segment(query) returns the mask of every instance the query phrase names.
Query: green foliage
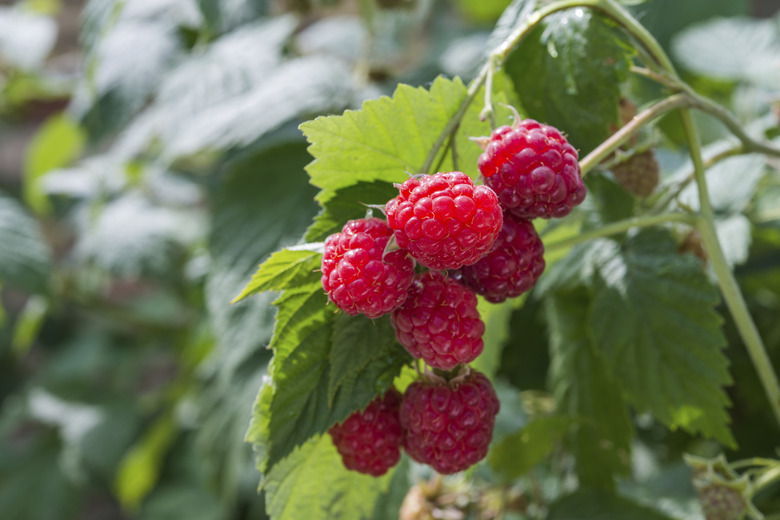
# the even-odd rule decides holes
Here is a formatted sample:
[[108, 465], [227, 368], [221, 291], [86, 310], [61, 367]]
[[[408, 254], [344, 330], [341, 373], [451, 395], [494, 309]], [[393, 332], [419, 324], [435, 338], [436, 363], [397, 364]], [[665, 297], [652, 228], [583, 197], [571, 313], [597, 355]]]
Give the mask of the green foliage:
[[500, 443], [493, 446], [489, 457], [489, 461], [493, 469], [503, 477], [509, 480], [517, 478], [526, 474], [540, 462], [549, 457], [575, 421], [571, 417], [561, 416], [550, 416], [534, 420], [517, 432], [502, 439]]
[[530, 117], [565, 130], [568, 140], [583, 154], [589, 152], [609, 135], [609, 127], [617, 122], [617, 106], [621, 96], [620, 83], [626, 79], [634, 52], [627, 39], [613, 23], [589, 10], [577, 9], [554, 14], [539, 25], [508, 58], [506, 68], [523, 106]]
[[15, 286], [30, 292], [43, 293], [48, 291], [51, 254], [37, 223], [20, 204], [0, 191], [0, 242], [3, 246], [0, 250], [0, 279], [6, 284]]
[[267, 509], [272, 518], [282, 520], [305, 518], [315, 520], [337, 518], [353, 518], [357, 520], [371, 518], [375, 502], [380, 495], [387, 491], [396, 468], [379, 478], [364, 475], [348, 470], [341, 465], [340, 457], [328, 434], [314, 438], [297, 449], [269, 473], [263, 486], [267, 497]]
[[584, 489], [562, 498], [550, 507], [549, 520], [572, 520], [584, 518], [595, 520], [617, 520], [627, 518], [639, 520], [668, 520], [668, 517], [645, 506], [641, 506], [622, 497], [607, 494], [599, 491]]

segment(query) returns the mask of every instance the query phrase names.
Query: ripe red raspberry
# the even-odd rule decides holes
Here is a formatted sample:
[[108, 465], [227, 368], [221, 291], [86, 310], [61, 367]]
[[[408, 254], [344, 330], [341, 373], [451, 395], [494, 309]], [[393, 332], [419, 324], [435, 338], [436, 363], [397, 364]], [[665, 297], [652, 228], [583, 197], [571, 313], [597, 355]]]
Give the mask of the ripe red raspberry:
[[481, 373], [472, 371], [464, 376], [458, 376], [447, 384], [443, 379], [439, 381], [421, 380], [410, 385], [404, 394], [400, 410], [400, 420], [405, 432], [404, 447], [409, 455], [418, 462], [429, 464], [438, 472], [446, 474], [462, 471], [481, 460], [486, 456], [491, 439], [496, 415], [501, 407], [491, 382]]
[[501, 228], [502, 214], [495, 192], [484, 186], [475, 186], [469, 177], [459, 171], [410, 178], [399, 186], [399, 196], [392, 199], [385, 206], [388, 222], [400, 247], [409, 251], [420, 264], [434, 270], [453, 269], [476, 262], [491, 246]]
[[393, 232], [384, 221], [377, 218], [366, 218], [347, 222], [340, 233], [333, 234], [326, 239], [322, 264], [322, 284], [330, 299], [341, 309], [348, 314], [353, 315], [361, 313], [370, 318], [376, 318], [397, 308], [406, 298], [406, 292], [412, 281], [414, 273], [414, 262], [405, 250], [397, 250], [382, 256]]
[[391, 314], [391, 321], [394, 326], [397, 340], [416, 358], [422, 359], [432, 367], [448, 370], [458, 365], [472, 362], [482, 351], [484, 346], [482, 338], [485, 328], [477, 310], [477, 298], [471, 290], [439, 272], [428, 271], [416, 276], [408, 292], [407, 300]]
[[489, 253], [476, 263], [461, 269], [462, 282], [489, 301], [494, 303], [503, 302], [506, 298], [516, 297], [532, 288], [545, 268], [544, 247], [531, 222], [527, 220], [517, 220], [509, 215], [505, 215], [501, 231]]
[[385, 473], [398, 462], [403, 438], [403, 431], [400, 424], [399, 411], [402, 396], [394, 387], [381, 396], [377, 396], [363, 412], [355, 412], [344, 421], [331, 427], [329, 432], [346, 468], [362, 473], [379, 476]]
[[478, 140], [485, 148], [478, 161], [478, 166], [485, 179], [485, 184], [495, 191], [502, 207], [519, 218], [530, 219], [537, 217], [546, 218], [567, 216], [572, 209], [583, 201], [586, 195], [586, 188], [582, 181], [577, 152], [555, 128], [530, 119], [519, 121], [517, 114], [514, 125], [498, 127], [490, 137]]

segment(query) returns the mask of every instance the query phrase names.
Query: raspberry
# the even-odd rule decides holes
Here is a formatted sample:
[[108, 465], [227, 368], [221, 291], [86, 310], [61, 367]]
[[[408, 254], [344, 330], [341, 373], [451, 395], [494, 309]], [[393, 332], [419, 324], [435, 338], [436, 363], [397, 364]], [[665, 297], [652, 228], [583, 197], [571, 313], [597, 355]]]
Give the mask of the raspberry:
[[391, 321], [394, 326], [397, 340], [416, 358], [422, 359], [432, 367], [448, 370], [462, 363], [473, 361], [483, 350], [483, 342], [482, 338], [485, 328], [477, 310], [477, 298], [471, 290], [439, 272], [428, 271], [416, 276], [408, 292], [407, 300], [391, 314]]
[[374, 399], [363, 412], [355, 412], [343, 422], [330, 428], [329, 432], [346, 468], [362, 473], [379, 476], [385, 473], [398, 462], [403, 438], [403, 431], [400, 424], [399, 411], [402, 395], [394, 388], [390, 388], [383, 397], [379, 396]]
[[453, 269], [472, 264], [489, 250], [501, 227], [502, 215], [495, 192], [484, 186], [475, 186], [469, 177], [459, 171], [410, 178], [399, 186], [399, 196], [392, 199], [385, 205], [389, 226], [394, 230], [396, 241], [400, 247], [409, 251], [420, 264], [434, 270]]
[[532, 288], [545, 268], [544, 245], [529, 220], [517, 220], [509, 215], [505, 215], [501, 231], [489, 253], [475, 264], [461, 268], [462, 282], [489, 301], [495, 303], [501, 302], [510, 297], [516, 297]]
[[499, 410], [500, 404], [490, 381], [481, 373], [472, 371], [464, 376], [458, 376], [450, 382], [425, 380], [418, 381], [410, 385], [404, 394], [400, 410], [400, 422], [405, 431], [404, 447], [409, 455], [418, 462], [429, 464], [438, 472], [446, 474], [462, 471], [483, 459], [487, 453], [493, 430], [495, 417]]
[[742, 494], [737, 490], [725, 485], [713, 484], [696, 490], [698, 491], [704, 517], [708, 520], [738, 520], [743, 518], [745, 513], [748, 509], [746, 501]]
[[414, 274], [414, 262], [405, 250], [396, 250], [383, 256], [384, 250], [392, 235], [392, 231], [385, 222], [377, 218], [366, 218], [347, 222], [340, 233], [336, 233], [328, 237], [325, 242], [325, 249], [322, 261], [322, 284], [330, 299], [347, 314], [354, 315], [361, 313], [370, 318], [376, 318], [397, 308], [406, 298], [406, 292], [412, 281]]
[[612, 168], [612, 171], [618, 183], [625, 188], [628, 192], [641, 197], [646, 197], [650, 195], [658, 185], [660, 176], [659, 171], [659, 165], [655, 157], [654, 150], [650, 149], [643, 152], [635, 154]]
[[495, 129], [490, 138], [482, 138], [477, 141], [485, 145], [485, 152], [479, 156], [478, 166], [485, 179], [485, 184], [495, 191], [502, 207], [517, 217], [522, 219], [561, 217], [568, 215], [572, 209], [583, 201], [586, 195], [586, 189], [581, 177], [577, 152], [555, 128], [530, 119], [520, 121], [517, 115], [513, 126], [503, 126]]

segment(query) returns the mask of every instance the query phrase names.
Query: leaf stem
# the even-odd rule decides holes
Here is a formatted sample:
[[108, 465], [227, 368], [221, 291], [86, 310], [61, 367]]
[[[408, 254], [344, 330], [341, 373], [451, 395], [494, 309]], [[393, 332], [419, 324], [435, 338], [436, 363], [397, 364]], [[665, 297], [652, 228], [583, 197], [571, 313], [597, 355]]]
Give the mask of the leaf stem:
[[670, 222], [679, 222], [693, 225], [696, 220], [695, 215], [681, 212], [672, 212], [663, 214], [641, 216], [623, 220], [565, 239], [544, 244], [545, 251], [569, 247], [590, 240], [618, 234], [635, 227], [648, 227]]
[[726, 304], [730, 311], [758, 374], [778, 424], [780, 425], [780, 383], [774, 370], [756, 326], [750, 314], [737, 282], [727, 263], [717, 236], [714, 221], [714, 215], [708, 193], [701, 147], [697, 130], [689, 109], [682, 109], [680, 113], [684, 130], [694, 166], [695, 178], [699, 192], [701, 218], [697, 222], [697, 226]]
[[649, 107], [636, 116], [630, 121], [580, 161], [580, 167], [583, 176], [600, 163], [626, 142], [642, 127], [666, 113], [674, 109], [682, 107], [687, 104], [688, 99], [685, 94], [675, 94]]

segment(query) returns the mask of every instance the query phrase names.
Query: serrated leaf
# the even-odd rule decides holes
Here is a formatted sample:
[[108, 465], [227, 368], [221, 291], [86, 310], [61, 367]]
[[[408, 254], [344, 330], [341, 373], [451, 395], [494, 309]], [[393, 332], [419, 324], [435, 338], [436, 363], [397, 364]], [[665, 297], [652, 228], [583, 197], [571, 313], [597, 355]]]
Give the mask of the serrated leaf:
[[[313, 436], [323, 432], [333, 424], [344, 419], [355, 410], [362, 409], [378, 394], [387, 389], [410, 358], [393, 340], [392, 329], [386, 318], [378, 320], [376, 325], [363, 317], [346, 317], [338, 313], [335, 307], [327, 305], [327, 297], [317, 279], [312, 284], [285, 291], [275, 303], [279, 308], [272, 346], [275, 354], [269, 369], [269, 378], [260, 390], [247, 440], [256, 444], [260, 456], [258, 464], [262, 472], [271, 468], [298, 446]], [[352, 342], [335, 344], [336, 339]], [[381, 341], [382, 348], [377, 349], [376, 341]], [[369, 327], [378, 327], [378, 331], [370, 331]]]
[[[466, 96], [467, 89], [460, 79], [448, 80], [438, 76], [429, 89], [400, 84], [391, 98], [385, 97], [365, 102], [360, 110], [349, 110], [338, 116], [320, 117], [302, 124], [300, 128], [311, 144], [309, 152], [315, 159], [307, 168], [312, 183], [323, 191], [316, 198], [323, 204], [336, 195], [336, 191], [360, 182], [383, 181], [389, 183], [402, 182], [408, 178], [407, 172], [418, 173], [437, 138]], [[473, 103], [463, 118], [456, 140], [460, 169], [474, 178], [478, 176], [476, 160], [481, 151], [478, 145], [468, 140], [469, 136], [490, 135], [489, 123], [479, 121], [477, 103]], [[451, 171], [454, 167], [451, 155], [442, 149], [438, 154], [433, 167], [444, 157], [439, 171]], [[510, 111], [501, 107], [498, 119], [504, 121]]]
[[556, 291], [570, 291], [582, 285], [590, 286], [598, 265], [615, 255], [618, 249], [617, 243], [607, 239], [598, 239], [579, 244], [572, 248], [568, 255], [557, 262], [544, 272], [537, 285], [536, 292], [543, 296]]
[[243, 94], [226, 98], [224, 102], [205, 109], [187, 120], [178, 133], [171, 135], [164, 150], [164, 156], [169, 160], [191, 155], [204, 151], [222, 150], [249, 144], [276, 129], [284, 123], [302, 115], [340, 110], [352, 103], [354, 90], [350, 80], [350, 72], [343, 62], [326, 56], [312, 56], [291, 60], [281, 65], [260, 83]]
[[[312, 200], [315, 191], [308, 186], [303, 168], [309, 158], [301, 141], [268, 148], [261, 144], [253, 152], [225, 166], [224, 180], [216, 197], [211, 225], [209, 244], [211, 263], [205, 289], [207, 308], [220, 347], [232, 353], [223, 362], [240, 364], [244, 358], [267, 345], [273, 330], [272, 294], [262, 295], [230, 306], [231, 301], [266, 257], [279, 248], [296, 242], [316, 210]], [[314, 276], [311, 281], [319, 280], [319, 276]]]
[[509, 480], [518, 478], [524, 475], [550, 455], [575, 421], [572, 417], [558, 415], [542, 417], [531, 422], [520, 430], [504, 438], [497, 444], [491, 447], [489, 458], [490, 466], [502, 477]]
[[576, 492], [559, 499], [551, 505], [548, 520], [622, 520], [630, 518], [632, 520], [671, 520], [668, 516], [648, 507], [640, 505], [622, 497], [600, 491], [589, 489], [581, 489]]
[[600, 265], [595, 285], [595, 293], [589, 321], [596, 347], [603, 356], [606, 365], [621, 384], [632, 403], [641, 410], [648, 410], [658, 419], [671, 428], [681, 427], [687, 431], [712, 437], [733, 448], [734, 440], [728, 427], [729, 418], [726, 409], [730, 401], [722, 388], [731, 382], [727, 359], [722, 352], [725, 342], [721, 328], [722, 320], [715, 308], [719, 300], [718, 293], [710, 284], [699, 261], [689, 255], [678, 255], [674, 241], [664, 229], [642, 230], [627, 241], [616, 256]]
[[293, 16], [281, 16], [270, 20], [249, 24], [219, 38], [206, 48], [196, 50], [168, 73], [164, 77], [154, 102], [142, 115], [135, 119], [121, 135], [113, 151], [115, 157], [129, 159], [140, 153], [157, 137], [164, 143], [171, 143], [204, 112], [214, 107], [232, 103], [236, 97], [244, 95], [256, 88], [270, 77], [282, 61], [282, 46], [297, 25]]
[[398, 195], [398, 190], [391, 183], [384, 181], [365, 182], [361, 181], [351, 185], [337, 190], [332, 197], [325, 202], [321, 211], [317, 216], [313, 224], [307, 230], [305, 238], [311, 241], [325, 239], [328, 235], [338, 232], [348, 220], [364, 217], [367, 211], [366, 205], [373, 204], [383, 205], [389, 200]]
[[5, 284], [15, 286], [27, 291], [37, 293], [42, 293], [47, 291], [51, 258], [49, 248], [45, 241], [36, 221], [31, 217], [19, 203], [0, 191], [0, 256], [0, 278]]
[[[330, 372], [328, 386], [328, 402], [331, 406], [339, 390], [345, 384], [351, 387], [355, 384], [355, 378], [367, 369], [368, 365], [373, 362], [380, 365], [384, 362], [389, 368], [412, 360], [406, 352], [396, 341], [393, 327], [387, 316], [372, 320], [360, 316], [348, 316], [340, 313], [334, 324], [330, 357]], [[386, 387], [388, 382], [384, 381]]]
[[590, 10], [572, 9], [551, 15], [529, 34], [507, 60], [506, 69], [529, 116], [557, 127], [568, 136], [569, 142], [583, 154], [592, 150], [609, 135], [609, 126], [617, 121], [617, 112], [620, 95], [620, 83], [626, 79], [634, 52], [625, 35], [615, 24]]
[[581, 484], [602, 489], [612, 489], [614, 485], [613, 475], [627, 472], [629, 465], [633, 432], [622, 390], [616, 379], [608, 372], [605, 362], [598, 353], [588, 334], [588, 314], [591, 298], [584, 289], [572, 292], [558, 293], [545, 299], [545, 305], [550, 332], [551, 354], [551, 380], [559, 413], [583, 419], [573, 429], [568, 440], [577, 460], [577, 473]]
[[327, 520], [337, 518], [347, 518], [358, 520], [371, 518], [376, 500], [387, 491], [393, 478], [395, 468], [378, 478], [348, 470], [344, 467], [340, 457], [329, 435], [323, 435], [313, 439], [293, 452], [268, 474], [265, 484], [267, 510], [272, 520]]
[[258, 292], [273, 290], [280, 290], [297, 287], [301, 280], [309, 282], [312, 277], [311, 273], [320, 268], [322, 254], [318, 252], [309, 250], [297, 250], [285, 249], [272, 254], [270, 258], [260, 266], [248, 284], [237, 297], [233, 299], [232, 303], [236, 303]]

